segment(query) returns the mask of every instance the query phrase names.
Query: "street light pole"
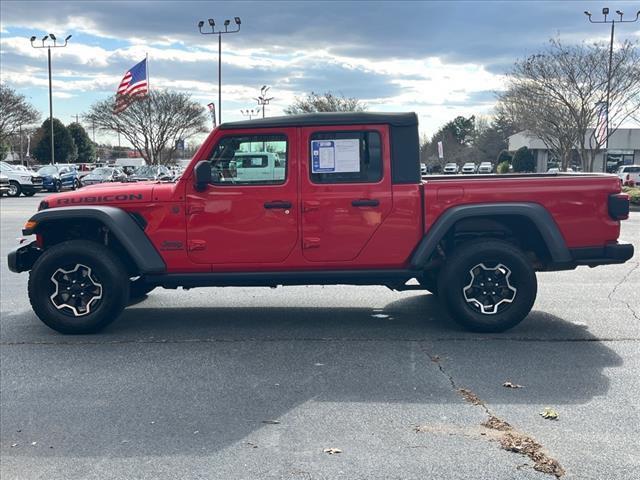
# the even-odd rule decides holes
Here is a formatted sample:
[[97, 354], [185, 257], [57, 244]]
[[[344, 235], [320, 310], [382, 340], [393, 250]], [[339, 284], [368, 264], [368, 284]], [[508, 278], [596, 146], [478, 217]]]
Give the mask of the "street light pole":
[[627, 20], [623, 20], [624, 11], [616, 10], [616, 14], [619, 15], [619, 19], [612, 18], [608, 21], [607, 17], [609, 14], [609, 8], [606, 7], [601, 10], [604, 17], [604, 20], [593, 20], [591, 12], [585, 10], [584, 14], [588, 17], [589, 22], [599, 24], [610, 23], [611, 27], [609, 57], [607, 76], [606, 101], [606, 137], [608, 140], [610, 128], [609, 129], [610, 121], [609, 119], [610, 115], [610, 91], [611, 83], [612, 61], [615, 26], [616, 23], [632, 23], [637, 22], [640, 17], [640, 9], [636, 14], [635, 19]]
[[254, 99], [258, 102], [258, 105], [262, 106], [262, 117], [265, 118], [265, 106], [269, 104], [272, 99], [273, 101], [274, 97], [269, 97], [268, 99], [267, 95], [266, 97], [267, 91], [271, 88], [265, 85], [264, 84], [261, 88], [260, 92], [260, 96]]
[[257, 109], [248, 109], [244, 110], [240, 109], [241, 113], [243, 116], [248, 116], [250, 120], [251, 120], [253, 116], [257, 116], [259, 114], [259, 110]]
[[[45, 35], [41, 40], [42, 44], [39, 46], [33, 44], [37, 37], [33, 35], [30, 39], [31, 46], [34, 48], [47, 48], [48, 56], [48, 70], [49, 92], [49, 110], [50, 132], [50, 142], [51, 164], [55, 164], [54, 139], [53, 117], [52, 100], [52, 81], [51, 58], [51, 48], [63, 48], [67, 46], [68, 41], [72, 35], [68, 35], [64, 40], [64, 44], [60, 45], [57, 44], [57, 39], [55, 35], [50, 33], [49, 35]], [[50, 43], [44, 44], [49, 39], [53, 40], [53, 44]]]
[[224, 26], [224, 30], [220, 29], [216, 29], [214, 19], [210, 18], [207, 20], [210, 27], [211, 31], [202, 31], [202, 27], [206, 24], [202, 20], [198, 22], [198, 28], [201, 34], [206, 35], [218, 35], [218, 107], [217, 105], [218, 113], [218, 124], [222, 124], [222, 119], [221, 115], [222, 109], [221, 70], [221, 56], [222, 44], [221, 40], [222, 34], [233, 33], [239, 32], [241, 27], [241, 21], [240, 17], [234, 17], [234, 21], [236, 26], [235, 30], [229, 30], [230, 20], [226, 19], [223, 24]]

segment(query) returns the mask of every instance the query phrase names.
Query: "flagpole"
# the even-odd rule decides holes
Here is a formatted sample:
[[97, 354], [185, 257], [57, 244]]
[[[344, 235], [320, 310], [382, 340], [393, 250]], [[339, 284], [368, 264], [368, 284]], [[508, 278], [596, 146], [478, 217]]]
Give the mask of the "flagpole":
[[[146, 76], [148, 95], [148, 137], [151, 141], [152, 124], [151, 109], [151, 91], [149, 77], [149, 71], [148, 52], [145, 52]], [[155, 162], [153, 151], [153, 146], [152, 142], [148, 142], [150, 143], [149, 148], [150, 146], [149, 153], [152, 166]]]

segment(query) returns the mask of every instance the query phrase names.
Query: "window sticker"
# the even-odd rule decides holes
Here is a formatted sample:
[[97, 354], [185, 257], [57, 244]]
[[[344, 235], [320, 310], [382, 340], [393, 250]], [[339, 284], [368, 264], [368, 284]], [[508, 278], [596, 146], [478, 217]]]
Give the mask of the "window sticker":
[[347, 172], [351, 173], [360, 172], [360, 139], [340, 139], [338, 140], [315, 140], [311, 141], [312, 160], [312, 173], [343, 173]]

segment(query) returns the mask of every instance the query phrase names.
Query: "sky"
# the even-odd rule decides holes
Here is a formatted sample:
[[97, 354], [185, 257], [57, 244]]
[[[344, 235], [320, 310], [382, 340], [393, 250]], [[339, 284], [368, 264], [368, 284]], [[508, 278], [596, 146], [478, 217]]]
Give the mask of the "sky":
[[[241, 18], [241, 32], [222, 36], [223, 122], [244, 119], [241, 110], [255, 108], [260, 86], [267, 84], [274, 99], [267, 109], [267, 115], [278, 115], [297, 98], [311, 91], [336, 93], [363, 100], [371, 111], [415, 111], [419, 117], [421, 134], [432, 135], [441, 124], [459, 115], [491, 115], [497, 93], [505, 87], [505, 75], [515, 61], [541, 50], [551, 37], [567, 43], [609, 41], [609, 26], [590, 24], [582, 11], [589, 10], [599, 19], [602, 6], [626, 12], [626, 17], [634, 17], [640, 2], [540, 1], [429, 1], [353, 1], [240, 2], [236, 1], [63, 1], [48, 2], [3, 0], [0, 4], [0, 79], [27, 97], [42, 114], [42, 120], [48, 116], [48, 86], [46, 50], [32, 48], [28, 38], [53, 33], [60, 39], [72, 34], [67, 47], [52, 50], [54, 115], [66, 124], [85, 113], [93, 103], [113, 95], [125, 72], [148, 54], [150, 87], [186, 91], [203, 106], [217, 99], [217, 36], [198, 33], [197, 21], [213, 18], [219, 26], [226, 19]], [[616, 27], [616, 40], [640, 41], [640, 22]], [[98, 135], [98, 140], [114, 142], [113, 138]]]

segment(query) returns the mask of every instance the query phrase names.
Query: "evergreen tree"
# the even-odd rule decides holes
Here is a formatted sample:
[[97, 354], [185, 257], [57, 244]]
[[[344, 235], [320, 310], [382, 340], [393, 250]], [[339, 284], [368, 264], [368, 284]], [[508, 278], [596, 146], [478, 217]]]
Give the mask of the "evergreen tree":
[[534, 157], [532, 152], [525, 146], [523, 146], [515, 152], [513, 157], [512, 164], [514, 172], [534, 172], [536, 166]]
[[95, 161], [95, 148], [84, 128], [78, 123], [73, 122], [67, 128], [73, 139], [77, 149], [77, 162], [90, 163]]
[[[67, 128], [57, 119], [53, 118], [54, 140], [55, 163], [69, 163], [75, 161], [77, 157], [77, 149], [73, 139]], [[50, 144], [51, 140], [50, 123], [48, 118], [43, 123], [40, 129], [42, 135], [39, 141], [34, 148], [33, 153], [40, 163], [44, 164], [52, 162]]]

